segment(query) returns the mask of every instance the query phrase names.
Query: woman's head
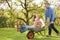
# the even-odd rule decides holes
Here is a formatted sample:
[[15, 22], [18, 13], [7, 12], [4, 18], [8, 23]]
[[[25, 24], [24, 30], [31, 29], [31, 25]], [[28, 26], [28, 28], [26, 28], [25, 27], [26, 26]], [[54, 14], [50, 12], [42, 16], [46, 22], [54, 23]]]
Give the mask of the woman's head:
[[33, 16], [33, 21], [35, 21], [36, 15]]
[[39, 15], [37, 14], [35, 14], [34, 17], [34, 22], [35, 20], [36, 19], [40, 19]]

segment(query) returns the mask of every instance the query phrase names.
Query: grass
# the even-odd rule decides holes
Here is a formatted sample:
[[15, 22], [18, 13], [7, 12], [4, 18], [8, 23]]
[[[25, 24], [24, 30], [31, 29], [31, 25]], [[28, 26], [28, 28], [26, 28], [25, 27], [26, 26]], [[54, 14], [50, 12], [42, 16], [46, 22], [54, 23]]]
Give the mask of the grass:
[[[26, 35], [27, 33], [28, 32], [22, 33], [18, 32], [17, 33], [16, 28], [0, 28], [0, 40], [60, 40], [60, 35], [57, 36], [55, 32], [53, 31], [52, 30], [52, 35], [54, 36], [50, 37], [42, 36], [41, 35], [35, 34], [35, 38], [33, 39], [27, 39]], [[58, 31], [60, 28], [58, 25], [57, 27]], [[47, 35], [47, 31], [46, 29], [46, 33]]]

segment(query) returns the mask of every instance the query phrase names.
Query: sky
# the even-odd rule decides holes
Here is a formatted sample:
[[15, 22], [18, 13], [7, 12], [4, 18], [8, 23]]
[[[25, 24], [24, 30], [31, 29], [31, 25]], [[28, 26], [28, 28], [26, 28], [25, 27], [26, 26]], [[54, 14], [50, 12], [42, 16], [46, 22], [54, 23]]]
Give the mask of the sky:
[[[34, 0], [33, 2], [37, 4], [40, 4], [38, 3], [43, 2], [43, 0]], [[52, 4], [56, 4], [57, 5], [58, 4], [57, 0], [47, 0], [50, 2], [54, 1], [53, 2]], [[5, 6], [3, 8], [5, 9], [7, 7], [2, 4], [0, 7]], [[12, 2], [15, 2], [15, 0], [12, 0]], [[51, 7], [54, 7], [54, 5], [51, 5]], [[19, 7], [17, 9], [19, 9], [20, 5]], [[16, 6], [14, 7], [16, 8]]]
[[[35, 3], [38, 4], [44, 0], [34, 0]], [[15, 0], [12, 0], [13, 3]]]
[[35, 3], [38, 4], [44, 0], [34, 0]]
[[[44, 0], [34, 0], [33, 2], [37, 4], [38, 4]], [[3, 9], [7, 9], [8, 6], [7, 6], [7, 4], [6, 5], [5, 4], [3, 4], [0, 7], [2, 7]], [[16, 0], [12, 0], [12, 2], [15, 2]], [[20, 8], [20, 6], [19, 7], [17, 7], [18, 10]], [[16, 8], [16, 6], [14, 6]], [[4, 6], [5, 5], [5, 6]], [[2, 6], [3, 6], [3, 7]]]

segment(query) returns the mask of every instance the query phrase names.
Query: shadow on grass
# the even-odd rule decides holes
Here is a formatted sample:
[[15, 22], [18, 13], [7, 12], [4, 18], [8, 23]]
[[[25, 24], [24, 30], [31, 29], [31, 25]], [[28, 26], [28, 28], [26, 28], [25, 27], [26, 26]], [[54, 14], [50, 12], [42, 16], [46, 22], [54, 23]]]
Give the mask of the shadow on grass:
[[28, 39], [31, 40], [60, 40], [60, 37], [56, 36], [51, 36], [53, 37], [48, 37], [40, 38]]

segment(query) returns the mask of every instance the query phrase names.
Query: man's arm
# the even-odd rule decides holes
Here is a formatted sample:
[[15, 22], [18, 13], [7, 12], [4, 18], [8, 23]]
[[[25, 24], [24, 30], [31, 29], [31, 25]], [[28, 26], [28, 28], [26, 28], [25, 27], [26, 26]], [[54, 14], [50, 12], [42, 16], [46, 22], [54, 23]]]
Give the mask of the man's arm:
[[54, 23], [55, 16], [54, 11], [55, 10], [51, 9], [51, 23]]

